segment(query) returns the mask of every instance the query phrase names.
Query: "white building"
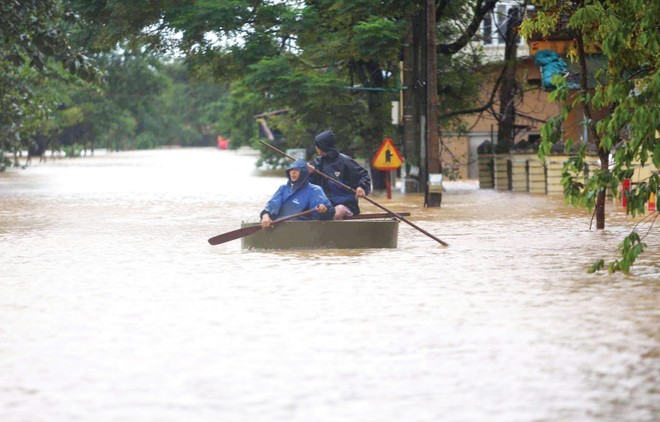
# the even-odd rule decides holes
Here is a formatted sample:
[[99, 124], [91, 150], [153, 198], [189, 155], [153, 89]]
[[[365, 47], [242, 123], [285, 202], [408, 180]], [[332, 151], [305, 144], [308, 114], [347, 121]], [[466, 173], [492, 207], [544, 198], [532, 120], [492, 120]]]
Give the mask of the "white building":
[[[512, 8], [517, 8], [521, 11], [524, 6], [525, 2], [521, 2], [508, 0], [504, 0], [497, 3], [494, 9], [488, 14], [483, 19], [478, 37], [475, 37], [475, 47], [482, 49], [485, 54], [487, 61], [495, 61], [504, 59], [505, 40], [504, 36], [509, 19], [509, 14]], [[517, 56], [522, 57], [529, 55], [529, 48], [524, 39], [519, 38]], [[528, 6], [528, 9], [533, 9], [533, 6]]]

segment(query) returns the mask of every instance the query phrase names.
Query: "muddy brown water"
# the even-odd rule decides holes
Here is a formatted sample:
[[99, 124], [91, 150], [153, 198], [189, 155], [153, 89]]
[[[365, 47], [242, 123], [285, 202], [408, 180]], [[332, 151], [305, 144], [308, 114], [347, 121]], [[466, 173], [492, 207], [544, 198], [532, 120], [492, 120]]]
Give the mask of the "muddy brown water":
[[[207, 238], [240, 227], [241, 221], [256, 221], [261, 207], [285, 178], [262, 175], [254, 169], [255, 155], [203, 148], [103, 154], [76, 160], [59, 159], [0, 174], [0, 416], [2, 421], [379, 421], [657, 421], [660, 414], [660, 241], [657, 228], [647, 236], [648, 250], [630, 275], [586, 274], [587, 267], [598, 258], [615, 259], [617, 244], [636, 222], [610, 203], [606, 231], [589, 230], [590, 214], [565, 206], [562, 198], [474, 189], [472, 184], [448, 184], [441, 208], [423, 208], [421, 195], [377, 192], [371, 198], [393, 210], [412, 213], [408, 219], [451, 245], [447, 248], [402, 223], [398, 249], [258, 252], [240, 250], [240, 241], [210, 247]], [[367, 203], [365, 212], [380, 211]]]

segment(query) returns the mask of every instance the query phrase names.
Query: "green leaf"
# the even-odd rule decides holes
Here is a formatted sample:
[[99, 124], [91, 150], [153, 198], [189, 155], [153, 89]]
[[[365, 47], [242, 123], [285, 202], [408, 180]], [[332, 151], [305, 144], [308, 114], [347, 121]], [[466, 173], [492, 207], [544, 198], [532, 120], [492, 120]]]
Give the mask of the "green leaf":
[[604, 267], [604, 261], [603, 259], [599, 259], [588, 269], [588, 273], [594, 273], [603, 269]]

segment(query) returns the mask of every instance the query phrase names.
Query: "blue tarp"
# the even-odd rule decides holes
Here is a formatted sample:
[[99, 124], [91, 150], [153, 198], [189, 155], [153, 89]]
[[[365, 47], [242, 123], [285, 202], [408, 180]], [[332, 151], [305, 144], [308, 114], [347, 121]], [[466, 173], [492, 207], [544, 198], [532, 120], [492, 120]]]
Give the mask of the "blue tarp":
[[[541, 74], [541, 81], [543, 89], [550, 92], [556, 88], [552, 83], [552, 79], [557, 75], [568, 76], [569, 72], [568, 66], [559, 53], [548, 49], [538, 51], [534, 56], [534, 63], [540, 68]], [[572, 82], [568, 81], [569, 88], [579, 88], [579, 86]]]

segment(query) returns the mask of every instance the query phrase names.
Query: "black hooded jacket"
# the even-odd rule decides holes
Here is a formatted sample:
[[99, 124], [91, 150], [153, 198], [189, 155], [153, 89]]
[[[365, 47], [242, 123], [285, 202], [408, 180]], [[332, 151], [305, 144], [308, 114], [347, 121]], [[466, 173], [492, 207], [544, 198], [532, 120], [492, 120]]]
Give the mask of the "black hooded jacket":
[[[312, 164], [313, 164], [316, 170], [355, 189], [362, 187], [367, 195], [371, 192], [371, 180], [368, 171], [349, 156], [341, 153], [336, 148], [335, 134], [331, 131], [324, 131], [317, 135], [315, 139], [315, 145], [322, 151], [326, 152], [325, 156], [316, 157]], [[341, 204], [346, 205], [355, 215], [360, 213], [357, 199], [355, 197], [355, 193], [338, 184], [315, 173], [310, 178], [310, 182], [318, 185], [322, 187], [326, 195], [335, 206]]]

